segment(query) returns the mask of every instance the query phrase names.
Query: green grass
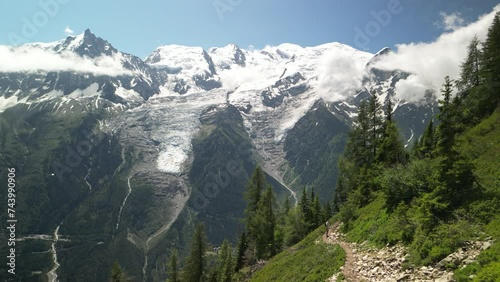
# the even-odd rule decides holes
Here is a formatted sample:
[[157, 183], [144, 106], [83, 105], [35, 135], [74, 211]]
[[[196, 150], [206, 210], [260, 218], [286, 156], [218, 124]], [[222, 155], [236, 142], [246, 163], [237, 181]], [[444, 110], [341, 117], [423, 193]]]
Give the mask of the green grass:
[[362, 242], [366, 240], [376, 244], [383, 244], [381, 238], [384, 236], [381, 229], [386, 226], [389, 219], [384, 205], [385, 199], [381, 193], [377, 193], [373, 201], [366, 206], [357, 211], [357, 217], [351, 225], [353, 227], [346, 233], [348, 241], [357, 242]]
[[[495, 241], [493, 245], [488, 249], [481, 252], [477, 259], [478, 262], [470, 265], [462, 269], [459, 269], [454, 272], [454, 277], [458, 282], [473, 281], [500, 281], [500, 244], [498, 241], [500, 238], [500, 215], [497, 215], [485, 228], [487, 234], [492, 236]], [[472, 279], [468, 278], [472, 275], [476, 276]]]
[[311, 233], [304, 239], [300, 242], [292, 247], [282, 252], [270, 260], [264, 268], [254, 274], [255, 275], [249, 280], [253, 282], [264, 281], [324, 281], [338, 271], [345, 261], [345, 251], [337, 245], [326, 244], [322, 241], [321, 236], [325, 231], [325, 227], [320, 227]]
[[489, 117], [473, 128], [467, 131], [460, 139], [461, 141], [460, 148], [463, 153], [472, 160], [475, 167], [474, 169], [474, 173], [480, 184], [490, 191], [500, 194], [500, 146], [497, 144], [500, 144], [500, 108], [496, 108], [498, 109]]

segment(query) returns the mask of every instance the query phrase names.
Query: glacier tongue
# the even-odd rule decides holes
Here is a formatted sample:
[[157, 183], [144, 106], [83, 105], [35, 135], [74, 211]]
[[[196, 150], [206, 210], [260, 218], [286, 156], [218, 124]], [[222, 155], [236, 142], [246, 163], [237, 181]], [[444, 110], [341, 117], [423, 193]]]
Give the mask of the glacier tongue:
[[154, 170], [174, 174], [179, 174], [183, 171], [192, 149], [191, 140], [200, 127], [199, 117], [204, 109], [211, 105], [226, 103], [226, 92], [221, 90], [214, 90], [209, 93], [199, 92], [186, 95], [176, 95], [172, 96], [162, 95], [155, 96], [142, 105], [127, 111], [116, 121], [116, 125], [112, 124], [111, 128], [118, 126], [124, 144], [141, 150], [141, 164], [148, 167], [152, 163], [156, 164]]

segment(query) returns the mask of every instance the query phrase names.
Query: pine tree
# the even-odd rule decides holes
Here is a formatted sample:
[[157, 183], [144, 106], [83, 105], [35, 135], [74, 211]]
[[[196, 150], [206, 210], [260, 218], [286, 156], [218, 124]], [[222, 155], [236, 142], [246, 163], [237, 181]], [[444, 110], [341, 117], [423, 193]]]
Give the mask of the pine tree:
[[369, 136], [369, 132], [370, 126], [366, 101], [363, 100], [360, 105], [358, 112], [358, 115], [354, 123], [353, 128], [350, 132], [348, 142], [347, 142], [345, 155], [348, 160], [353, 162], [358, 168], [366, 164], [370, 161], [370, 155], [371, 153], [368, 145], [370, 137]]
[[187, 257], [183, 271], [182, 280], [184, 282], [200, 282], [204, 274], [205, 268], [205, 259], [206, 243], [206, 239], [203, 224], [199, 223], [197, 226], [193, 235], [190, 252], [190, 255]]
[[393, 120], [393, 110], [394, 112], [392, 101], [389, 96], [388, 100], [387, 98], [386, 112], [385, 110], [386, 115], [385, 118], [387, 122], [392, 122]]
[[259, 220], [257, 216], [260, 200], [261, 202], [262, 193], [267, 185], [265, 179], [264, 173], [258, 165], [255, 169], [249, 182], [244, 196], [246, 200], [247, 204], [247, 208], [245, 210], [245, 225], [248, 238], [250, 246], [255, 247], [256, 240], [259, 232]]
[[494, 18], [493, 22], [488, 31], [487, 38], [483, 45], [483, 59], [484, 65], [483, 74], [487, 82], [494, 83], [491, 85], [497, 89], [500, 88], [500, 27], [500, 12], [497, 12]]
[[128, 282], [129, 280], [127, 277], [127, 276], [123, 271], [120, 265], [117, 261], [115, 261], [112, 266], [110, 277], [110, 281], [113, 282]]
[[500, 95], [498, 94], [500, 91], [500, 12], [497, 12], [493, 21], [493, 22], [488, 31], [487, 37], [483, 45], [483, 55], [481, 75], [486, 87], [480, 91], [475, 99], [480, 101], [478, 103], [479, 105], [476, 114], [479, 118], [489, 116], [497, 107], [500, 101]]
[[275, 255], [276, 253], [275, 235], [276, 219], [273, 208], [275, 199], [272, 188], [269, 184], [268, 186], [263, 194], [259, 203], [259, 208], [257, 214], [258, 225], [258, 229], [256, 239], [256, 259], [266, 259], [271, 257]]
[[461, 91], [467, 91], [473, 87], [480, 85], [480, 73], [482, 54], [479, 48], [480, 41], [478, 39], [476, 35], [469, 44], [468, 49], [468, 54], [466, 60], [462, 63], [461, 68], [461, 78], [457, 84]]
[[167, 282], [180, 282], [178, 255], [178, 250], [174, 249], [171, 254], [170, 259], [167, 265], [168, 273], [168, 277]]
[[216, 277], [217, 282], [231, 282], [235, 267], [233, 262], [232, 251], [229, 241], [224, 240], [221, 246], [216, 265], [217, 271]]
[[396, 124], [392, 119], [392, 103], [388, 102], [386, 113], [386, 117], [383, 126], [384, 131], [381, 139], [377, 154], [377, 161], [384, 163], [384, 164], [392, 166], [398, 164], [406, 162], [406, 153], [402, 142], [400, 136], [399, 131]]
[[314, 192], [314, 187], [312, 187], [311, 190], [310, 203], [310, 207], [309, 207], [311, 214], [311, 218], [309, 224], [309, 230], [314, 230], [318, 225], [319, 220], [318, 216], [320, 211], [319, 205], [319, 201], [317, 202], [314, 201], [318, 200], [317, 197]]
[[432, 153], [435, 148], [435, 144], [434, 129], [433, 120], [431, 119], [421, 139], [421, 143], [418, 148], [420, 153], [423, 157], [432, 157]]
[[298, 242], [307, 235], [308, 231], [307, 228], [307, 224], [305, 220], [305, 217], [300, 206], [298, 206], [291, 209], [287, 217], [285, 228], [285, 235], [284, 242], [286, 246], [291, 246]]
[[371, 155], [369, 161], [371, 163], [376, 159], [379, 143], [383, 128], [383, 122], [380, 115], [381, 109], [381, 105], [376, 95], [372, 95], [369, 101], [368, 111], [369, 127], [369, 143], [368, 141], [370, 152], [371, 150]]
[[304, 215], [306, 224], [309, 227], [306, 229], [309, 229], [310, 224], [311, 226], [312, 218], [312, 214], [310, 206], [310, 201], [308, 196], [307, 193], [306, 186], [305, 188], [304, 186], [303, 191], [299, 204], [299, 205], [303, 214]]
[[440, 155], [445, 156], [450, 156], [454, 141], [454, 137], [455, 133], [453, 121], [453, 111], [451, 107], [452, 81], [447, 75], [441, 91], [443, 95], [443, 99], [439, 101], [439, 107], [440, 113], [438, 116], [441, 122], [438, 128], [438, 134], [437, 149]]
[[313, 222], [311, 230], [313, 230], [320, 226], [320, 221], [322, 221], [322, 211], [318, 196], [315, 196], [313, 201], [312, 204]]
[[264, 173], [261, 168], [257, 166], [254, 171], [248, 184], [246, 189], [245, 198], [247, 202], [247, 206], [246, 213], [252, 214], [257, 210], [261, 195], [262, 191], [265, 189], [266, 183]]
[[237, 255], [235, 266], [235, 272], [237, 272], [241, 269], [242, 269], [245, 264], [245, 254], [248, 247], [246, 232], [242, 232], [241, 234], [238, 242]]
[[458, 116], [456, 104], [450, 103], [452, 88], [452, 81], [446, 76], [442, 91], [443, 95], [443, 99], [439, 101], [439, 107], [440, 113], [438, 117], [441, 122], [437, 130], [437, 139], [436, 152], [440, 158], [439, 161], [439, 177], [442, 185], [438, 185], [433, 192], [434, 199], [439, 202], [448, 207], [447, 209], [442, 209], [442, 212], [448, 212], [459, 205], [465, 198], [468, 192], [472, 187], [474, 181], [474, 177], [472, 171], [472, 166], [469, 161], [462, 157], [455, 147], [455, 136], [457, 133], [457, 117]]
[[289, 198], [291, 197], [286, 197], [283, 207], [283, 214], [286, 216], [290, 210], [290, 203]]
[[[342, 175], [338, 175], [334, 196], [333, 205], [333, 211], [338, 212], [340, 208], [347, 200], [347, 190], [343, 183], [343, 180]], [[339, 170], [343, 171], [344, 170], [342, 165], [342, 160], [343, 159], [339, 160]]]

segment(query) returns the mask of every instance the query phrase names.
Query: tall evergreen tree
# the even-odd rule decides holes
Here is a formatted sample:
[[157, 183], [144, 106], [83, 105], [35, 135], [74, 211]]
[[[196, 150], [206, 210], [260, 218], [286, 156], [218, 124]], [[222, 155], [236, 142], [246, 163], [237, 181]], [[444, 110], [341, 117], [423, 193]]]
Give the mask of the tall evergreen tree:
[[315, 229], [320, 225], [320, 221], [322, 221], [322, 211], [318, 196], [316, 195], [313, 199], [312, 203], [311, 204], [311, 208], [313, 216], [311, 231]]
[[476, 99], [479, 100], [479, 107], [477, 114], [480, 118], [487, 116], [493, 112], [499, 104], [500, 100], [499, 91], [500, 93], [500, 12], [497, 12], [494, 18], [493, 22], [488, 31], [487, 37], [483, 45], [483, 66], [481, 71], [481, 75], [485, 83], [485, 88], [478, 94]]
[[358, 115], [353, 125], [353, 129], [349, 132], [349, 138], [346, 147], [345, 156], [348, 160], [353, 162], [358, 168], [368, 163], [370, 159], [371, 152], [368, 145], [370, 138], [370, 134], [369, 130], [370, 128], [370, 124], [368, 114], [368, 107], [365, 100], [363, 100], [360, 105], [358, 112]]
[[170, 259], [167, 265], [168, 275], [168, 277], [167, 282], [180, 282], [179, 264], [178, 257], [178, 250], [174, 249], [171, 254]]
[[308, 198], [306, 187], [303, 187], [303, 192], [300, 200], [299, 205], [303, 214], [305, 218], [306, 224], [309, 226], [312, 220], [312, 215], [309, 197]]
[[245, 254], [248, 247], [246, 232], [242, 232], [239, 239], [238, 244], [237, 250], [237, 254], [235, 266], [235, 272], [237, 272], [242, 269], [245, 264]]
[[385, 114], [386, 114], [385, 118], [386, 122], [392, 122], [393, 120], [393, 110], [394, 112], [392, 101], [389, 96], [387, 103]]
[[[347, 201], [347, 194], [348, 196], [347, 190], [343, 182], [343, 178], [340, 174], [337, 179], [334, 196], [333, 205], [333, 211], [338, 212], [340, 207], [344, 203]], [[340, 159], [339, 162], [339, 170], [343, 173], [345, 169], [342, 164], [344, 160]]]
[[386, 110], [386, 117], [383, 126], [384, 131], [381, 138], [380, 143], [377, 154], [377, 160], [385, 164], [390, 165], [394, 165], [406, 162], [406, 153], [404, 149], [404, 146], [401, 140], [399, 131], [396, 124], [392, 119], [392, 103], [389, 98], [389, 101]]
[[378, 99], [377, 95], [373, 94], [369, 101], [368, 111], [369, 125], [369, 140], [368, 144], [371, 152], [371, 156], [368, 162], [372, 163], [375, 160], [377, 155], [377, 151], [383, 130], [383, 122], [380, 114], [381, 112], [381, 105]]
[[229, 241], [224, 240], [222, 244], [219, 252], [216, 266], [217, 270], [216, 278], [217, 282], [231, 282], [235, 267], [233, 262], [232, 251]]
[[273, 191], [271, 186], [268, 185], [259, 202], [259, 208], [257, 213], [258, 223], [258, 230], [256, 238], [256, 259], [266, 259], [271, 257], [276, 254], [275, 234], [276, 223], [276, 219], [273, 206], [275, 200]]
[[246, 200], [247, 204], [247, 208], [245, 210], [245, 225], [247, 234], [249, 241], [249, 245], [254, 245], [256, 241], [259, 230], [259, 220], [257, 216], [260, 200], [261, 202], [262, 193], [267, 185], [265, 179], [264, 173], [258, 165], [255, 169], [249, 182], [244, 196]]
[[196, 227], [194, 234], [193, 234], [190, 252], [190, 254], [187, 258], [183, 268], [182, 279], [183, 282], [197, 282], [201, 281], [205, 271], [205, 263], [206, 239], [204, 228], [203, 224], [199, 223]]
[[422, 137], [421, 143], [419, 149], [420, 152], [423, 157], [431, 157], [432, 153], [435, 148], [435, 144], [434, 129], [433, 120], [431, 119]]
[[290, 210], [290, 203], [289, 198], [291, 197], [286, 197], [283, 207], [283, 214], [286, 216]]
[[461, 91], [466, 91], [473, 87], [480, 85], [480, 71], [481, 67], [482, 53], [479, 47], [480, 43], [476, 35], [469, 44], [468, 49], [468, 54], [466, 60], [462, 63], [461, 68], [461, 78], [457, 84]]
[[438, 116], [441, 122], [438, 128], [438, 133], [439, 137], [437, 143], [437, 149], [440, 155], [444, 155], [449, 156], [451, 152], [453, 146], [455, 133], [453, 121], [453, 111], [451, 107], [452, 82], [448, 76], [446, 75], [442, 90], [443, 99], [439, 101], [439, 107], [440, 113]]
[[296, 206], [298, 207], [291, 208], [286, 220], [285, 231], [285, 235], [284, 242], [286, 246], [291, 246], [298, 242], [307, 235], [308, 232], [305, 217], [300, 206]]
[[260, 167], [261, 166], [257, 166], [254, 171], [248, 184], [246, 189], [245, 198], [247, 202], [247, 206], [246, 213], [253, 213], [257, 210], [261, 195], [262, 191], [264, 191], [266, 184], [265, 177], [264, 173]]
[[493, 87], [497, 89], [500, 88], [500, 23], [500, 12], [497, 12], [494, 18], [493, 22], [488, 31], [486, 40], [483, 45], [483, 59], [484, 65], [483, 74], [487, 82], [493, 83]]

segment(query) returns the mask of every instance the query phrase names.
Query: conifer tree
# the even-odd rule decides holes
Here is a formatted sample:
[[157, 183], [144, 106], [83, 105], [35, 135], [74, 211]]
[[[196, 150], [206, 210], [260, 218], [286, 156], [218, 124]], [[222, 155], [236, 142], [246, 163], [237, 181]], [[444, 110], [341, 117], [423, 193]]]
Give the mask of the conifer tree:
[[180, 282], [179, 266], [178, 257], [178, 250], [174, 249], [171, 254], [170, 259], [167, 265], [168, 275], [168, 277], [167, 282]]
[[[334, 196], [333, 205], [333, 211], [338, 212], [340, 207], [344, 203], [347, 201], [347, 190], [343, 183], [343, 179], [342, 175], [339, 175], [337, 179]], [[342, 165], [342, 160], [343, 159], [339, 160], [339, 170], [342, 172], [344, 169]]]
[[118, 261], [115, 261], [112, 266], [111, 272], [110, 279], [111, 282], [126, 282], [130, 281], [127, 277], [126, 273], [123, 271]]
[[290, 210], [290, 203], [289, 198], [291, 197], [286, 197], [283, 207], [283, 214], [286, 216]]
[[229, 241], [224, 240], [221, 246], [216, 265], [217, 271], [216, 277], [217, 282], [231, 282], [235, 267], [233, 262], [232, 251]]
[[388, 100], [387, 98], [386, 112], [385, 110], [386, 115], [385, 118], [386, 122], [392, 122], [393, 120], [393, 110], [394, 112], [392, 101], [389, 96]]
[[264, 173], [261, 168], [257, 166], [254, 171], [248, 184], [246, 189], [245, 198], [247, 202], [247, 206], [246, 213], [251, 214], [257, 210], [261, 195], [262, 191], [264, 191], [266, 183]]
[[319, 226], [320, 226], [320, 221], [322, 221], [322, 211], [318, 196], [316, 195], [313, 200], [311, 206], [312, 204], [312, 208], [313, 218], [311, 231], [315, 229]]
[[382, 133], [383, 127], [383, 122], [380, 115], [381, 105], [376, 95], [372, 95], [369, 101], [368, 111], [369, 127], [369, 141], [368, 143], [370, 150], [371, 155], [369, 161], [371, 163], [376, 159], [378, 146], [379, 146], [380, 137]]
[[500, 12], [497, 12], [494, 18], [493, 22], [488, 31], [487, 37], [483, 45], [483, 60], [484, 64], [483, 75], [486, 81], [493, 84], [492, 86], [497, 89], [500, 88], [500, 27]]
[[354, 123], [353, 128], [350, 132], [348, 142], [347, 142], [345, 155], [348, 160], [353, 162], [355, 166], [360, 167], [368, 163], [370, 159], [371, 152], [368, 146], [370, 137], [370, 131], [369, 133], [370, 126], [367, 105], [365, 100], [363, 100], [360, 105], [358, 112], [358, 115]]
[[246, 230], [250, 245], [253, 245], [256, 241], [257, 236], [259, 231], [259, 220], [257, 216], [260, 200], [261, 202], [262, 193], [266, 187], [266, 183], [264, 173], [258, 165], [255, 169], [249, 182], [244, 196], [246, 200], [247, 204], [247, 208], [245, 210], [245, 222]]
[[493, 22], [488, 31], [487, 37], [483, 45], [483, 55], [481, 75], [486, 87], [478, 93], [479, 107], [477, 111], [477, 116], [482, 117], [488, 116], [490, 114], [496, 109], [500, 101], [500, 95], [498, 94], [500, 90], [500, 12], [497, 12], [494, 18]]
[[433, 120], [431, 119], [421, 139], [421, 145], [420, 143], [419, 148], [420, 154], [424, 157], [431, 157], [432, 153], [435, 148], [435, 144], [434, 129]]
[[286, 220], [285, 231], [285, 235], [284, 242], [286, 246], [290, 246], [298, 242], [307, 235], [308, 230], [307, 229], [307, 224], [301, 206], [296, 206], [298, 207], [291, 208], [288, 215]]
[[245, 264], [245, 254], [248, 247], [246, 232], [242, 232], [239, 239], [238, 244], [236, 261], [235, 266], [235, 272], [237, 272], [241, 269], [242, 269]]
[[468, 54], [466, 60], [462, 63], [461, 68], [461, 78], [457, 84], [461, 91], [467, 91], [473, 87], [480, 85], [480, 73], [482, 54], [479, 45], [480, 43], [476, 35], [469, 44], [468, 49]]
[[312, 221], [312, 215], [309, 197], [308, 198], [306, 187], [305, 188], [304, 186], [303, 191], [299, 204], [299, 205], [304, 216], [307, 227], [308, 230], [310, 225], [310, 224]]
[[386, 116], [383, 127], [384, 132], [381, 139], [377, 155], [377, 160], [387, 165], [394, 165], [406, 162], [406, 153], [402, 142], [400, 136], [396, 123], [392, 119], [392, 103], [389, 98], [389, 100], [386, 111]]
[[183, 282], [197, 282], [201, 281], [205, 271], [205, 259], [206, 243], [206, 239], [203, 224], [199, 223], [196, 228], [192, 238], [191, 248], [190, 251], [190, 255], [188, 256], [184, 265], [182, 279]]
[[439, 107], [440, 113], [438, 116], [441, 122], [438, 128], [438, 132], [439, 136], [437, 144], [437, 149], [440, 155], [445, 156], [450, 156], [454, 141], [454, 136], [455, 134], [453, 120], [453, 115], [451, 105], [452, 83], [449, 77], [446, 75], [442, 90], [443, 99], [439, 101]]
[[256, 259], [266, 259], [271, 257], [276, 254], [275, 234], [276, 223], [276, 219], [273, 207], [275, 199], [272, 187], [268, 185], [259, 202], [259, 208], [257, 214], [258, 225], [258, 229], [256, 239]]

